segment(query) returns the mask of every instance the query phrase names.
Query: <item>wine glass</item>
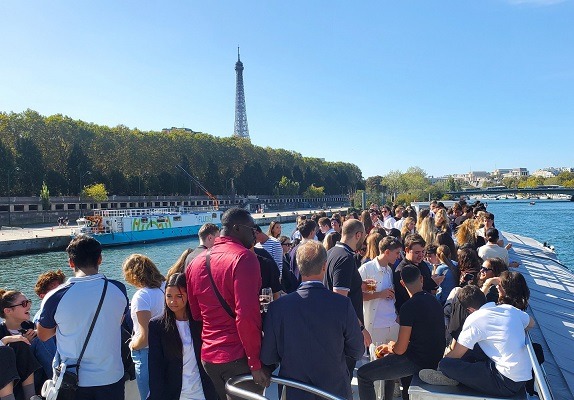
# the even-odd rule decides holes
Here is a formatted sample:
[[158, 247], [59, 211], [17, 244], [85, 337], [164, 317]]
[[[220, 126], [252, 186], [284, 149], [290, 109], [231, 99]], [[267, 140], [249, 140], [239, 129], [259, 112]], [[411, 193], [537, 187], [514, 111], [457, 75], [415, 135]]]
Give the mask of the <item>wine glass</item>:
[[260, 304], [260, 313], [267, 312], [269, 304], [273, 299], [272, 289], [269, 287], [265, 287], [267, 288], [262, 288], [261, 291], [259, 298]]

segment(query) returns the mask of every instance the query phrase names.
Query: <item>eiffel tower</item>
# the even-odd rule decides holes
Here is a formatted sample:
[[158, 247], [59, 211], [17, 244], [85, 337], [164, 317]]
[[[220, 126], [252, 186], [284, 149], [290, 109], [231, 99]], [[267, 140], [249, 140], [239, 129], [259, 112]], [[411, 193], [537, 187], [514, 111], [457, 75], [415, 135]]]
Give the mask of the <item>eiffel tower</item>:
[[245, 98], [243, 80], [243, 71], [244, 69], [243, 64], [240, 60], [239, 47], [238, 48], [238, 60], [235, 65], [236, 77], [236, 88], [235, 111], [234, 137], [235, 136], [249, 139], [249, 134], [246, 111]]

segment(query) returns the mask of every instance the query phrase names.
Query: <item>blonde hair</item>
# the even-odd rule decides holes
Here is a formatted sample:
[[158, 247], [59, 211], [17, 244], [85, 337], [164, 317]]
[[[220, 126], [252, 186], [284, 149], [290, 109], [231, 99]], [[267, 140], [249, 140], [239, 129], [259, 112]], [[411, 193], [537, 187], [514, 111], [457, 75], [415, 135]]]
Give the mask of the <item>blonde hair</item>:
[[449, 219], [445, 209], [439, 209], [435, 214], [435, 225], [439, 230], [444, 231], [448, 230], [449, 228]]
[[415, 223], [416, 225], [416, 221], [415, 218], [411, 217], [408, 217], [404, 220], [401, 231], [401, 236], [404, 242], [405, 237], [409, 234], [412, 233], [408, 227], [411, 223]]
[[380, 253], [379, 250], [379, 244], [384, 237], [379, 232], [373, 232], [367, 236], [366, 242], [367, 250], [363, 259], [367, 258], [371, 260], [375, 259]]
[[431, 244], [435, 242], [436, 234], [436, 229], [433, 218], [427, 215], [421, 222], [417, 230], [417, 231], [423, 238], [427, 244]]
[[473, 219], [466, 219], [458, 228], [455, 235], [457, 243], [459, 247], [464, 244], [468, 244], [475, 247], [476, 239], [476, 227]]
[[145, 287], [152, 288], [159, 288], [165, 279], [156, 266], [149, 257], [139, 254], [131, 254], [124, 262], [122, 266], [124, 277], [127, 282], [133, 286], [141, 288]]

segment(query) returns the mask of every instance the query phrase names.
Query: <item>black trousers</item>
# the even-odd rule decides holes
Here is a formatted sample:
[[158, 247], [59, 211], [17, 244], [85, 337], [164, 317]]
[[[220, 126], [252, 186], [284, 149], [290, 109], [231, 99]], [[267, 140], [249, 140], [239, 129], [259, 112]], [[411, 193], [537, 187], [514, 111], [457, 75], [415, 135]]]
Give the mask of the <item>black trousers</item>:
[[[232, 362], [217, 364], [209, 363], [202, 360], [202, 363], [206, 372], [214, 384], [216, 391], [220, 400], [224, 400], [227, 398], [232, 399], [232, 397], [226, 395], [225, 388], [225, 384], [227, 380], [237, 375], [250, 374], [251, 372], [247, 362], [247, 358], [243, 358]], [[256, 384], [252, 380], [241, 384], [237, 386], [249, 391], [263, 395], [264, 388]]]

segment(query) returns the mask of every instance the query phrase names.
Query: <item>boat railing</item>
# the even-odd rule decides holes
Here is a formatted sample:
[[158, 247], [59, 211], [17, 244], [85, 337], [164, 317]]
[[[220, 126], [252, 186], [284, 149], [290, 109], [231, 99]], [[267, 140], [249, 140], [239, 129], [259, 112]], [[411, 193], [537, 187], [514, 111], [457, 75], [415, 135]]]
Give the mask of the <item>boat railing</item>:
[[101, 209], [93, 210], [93, 214], [102, 217], [134, 217], [154, 215], [175, 215], [185, 213], [189, 213], [209, 211], [215, 211], [212, 207], [182, 207], [170, 207], [150, 208], [128, 209]]
[[[231, 396], [249, 400], [267, 400], [267, 398], [261, 395], [249, 391], [236, 386], [237, 384], [248, 381], [253, 380], [252, 375], [248, 374], [246, 375], [241, 375], [230, 378], [226, 383], [225, 388], [227, 393]], [[271, 374], [271, 382], [281, 385], [296, 388], [323, 398], [330, 400], [345, 400], [345, 399], [332, 394], [308, 384], [298, 381], [290, 379], [281, 378]]]
[[529, 333], [527, 333], [526, 338], [526, 344], [528, 351], [531, 363], [534, 373], [534, 378], [535, 384], [537, 388], [538, 397], [542, 400], [553, 400], [554, 398], [550, 389], [550, 387], [547, 381], [546, 373], [544, 372], [543, 368], [539, 363], [533, 348], [531, 338]]

